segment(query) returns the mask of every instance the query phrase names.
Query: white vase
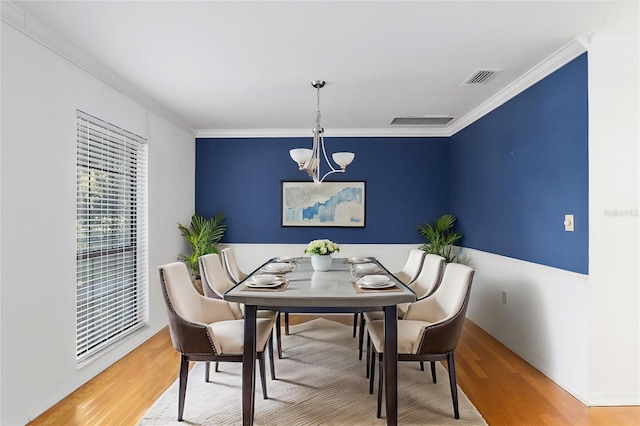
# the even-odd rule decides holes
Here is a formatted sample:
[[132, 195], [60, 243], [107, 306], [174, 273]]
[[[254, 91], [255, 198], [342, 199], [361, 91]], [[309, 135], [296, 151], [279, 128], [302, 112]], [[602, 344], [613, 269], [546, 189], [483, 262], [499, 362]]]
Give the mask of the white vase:
[[311, 255], [311, 261], [312, 267], [317, 271], [327, 271], [330, 269], [332, 261], [332, 255]]

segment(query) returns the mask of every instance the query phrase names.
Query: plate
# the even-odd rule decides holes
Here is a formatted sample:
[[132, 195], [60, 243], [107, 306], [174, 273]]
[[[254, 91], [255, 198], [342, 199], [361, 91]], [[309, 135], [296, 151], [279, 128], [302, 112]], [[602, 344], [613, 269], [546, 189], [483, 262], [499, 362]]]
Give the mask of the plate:
[[270, 276], [271, 280], [267, 281], [259, 281], [261, 282], [256, 281], [251, 278], [247, 280], [247, 284], [252, 284], [250, 285], [256, 286], [271, 285], [275, 283], [280, 282], [275, 276]]
[[266, 270], [273, 273], [274, 272], [281, 273], [285, 272], [289, 272], [291, 269], [291, 265], [288, 263], [270, 263], [265, 266]]
[[371, 285], [371, 286], [364, 284], [358, 284], [358, 288], [359, 287], [363, 289], [382, 289], [394, 287], [396, 286], [395, 282], [391, 281], [388, 281], [387, 283], [380, 285]]
[[386, 283], [390, 280], [387, 276], [383, 275], [368, 275], [359, 279], [358, 282], [368, 286], [372, 286], [381, 285]]
[[371, 260], [370, 258], [362, 257], [351, 257], [353, 258], [349, 258], [349, 262], [355, 264], [369, 263]]
[[295, 262], [297, 259], [297, 257], [290, 256], [288, 257], [278, 257], [274, 260], [277, 262], [281, 262], [286, 263]]
[[276, 278], [276, 277], [271, 274], [255, 274], [255, 275], [251, 277], [251, 281], [256, 284], [269, 284], [273, 283]]
[[377, 271], [379, 271], [379, 269], [377, 265], [373, 263], [362, 263], [364, 264], [360, 264], [356, 265], [357, 269], [362, 272], [369, 273]]
[[252, 282], [247, 282], [246, 285], [247, 287], [256, 288], [271, 288], [278, 287], [284, 283], [280, 280], [276, 280], [272, 283], [268, 284], [259, 284]]

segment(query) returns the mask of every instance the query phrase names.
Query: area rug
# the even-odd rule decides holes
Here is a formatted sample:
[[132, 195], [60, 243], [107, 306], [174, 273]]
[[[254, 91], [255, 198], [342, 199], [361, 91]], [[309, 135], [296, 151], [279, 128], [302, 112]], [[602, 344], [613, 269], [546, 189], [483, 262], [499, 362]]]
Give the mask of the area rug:
[[[256, 376], [255, 425], [386, 425], [383, 405], [382, 419], [376, 419], [377, 394], [377, 380], [373, 396], [368, 393], [368, 381], [365, 377], [365, 360], [358, 361], [357, 338], [352, 338], [352, 327], [324, 319], [316, 319], [291, 327], [290, 336], [283, 336], [283, 358], [275, 360], [276, 380], [271, 380], [267, 371], [268, 400], [263, 399], [259, 378]], [[204, 382], [204, 363], [196, 363], [189, 376], [183, 422], [177, 422], [177, 381], [164, 393], [139, 421], [138, 425], [232, 425], [241, 423], [241, 363], [221, 363], [218, 373], [211, 370], [211, 382]], [[485, 420], [458, 387], [460, 419], [454, 420], [447, 371], [437, 362], [437, 384], [432, 383], [429, 366], [422, 372], [417, 362], [400, 362], [398, 369], [398, 423], [402, 425], [486, 425]]]

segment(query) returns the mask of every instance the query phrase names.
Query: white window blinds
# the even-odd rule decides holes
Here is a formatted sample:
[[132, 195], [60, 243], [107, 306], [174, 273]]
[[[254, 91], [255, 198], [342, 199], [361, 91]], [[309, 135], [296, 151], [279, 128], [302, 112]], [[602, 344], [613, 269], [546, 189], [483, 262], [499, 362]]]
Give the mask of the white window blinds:
[[145, 139], [77, 110], [77, 211], [76, 215], [77, 239], [76, 293], [77, 297], [77, 361], [82, 361], [121, 339], [145, 324], [147, 317], [147, 147]]

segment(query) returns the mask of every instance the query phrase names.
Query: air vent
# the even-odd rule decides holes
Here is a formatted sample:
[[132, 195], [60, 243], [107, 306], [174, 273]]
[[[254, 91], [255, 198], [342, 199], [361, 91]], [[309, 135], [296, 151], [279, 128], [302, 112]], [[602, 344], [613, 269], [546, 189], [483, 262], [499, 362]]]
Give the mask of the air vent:
[[440, 116], [432, 116], [430, 117], [396, 117], [392, 120], [391, 125], [412, 125], [416, 126], [429, 125], [445, 125], [449, 123], [454, 117]]
[[469, 85], [482, 85], [484, 84], [497, 73], [502, 70], [496, 69], [478, 69], [461, 84], [462, 86]]

